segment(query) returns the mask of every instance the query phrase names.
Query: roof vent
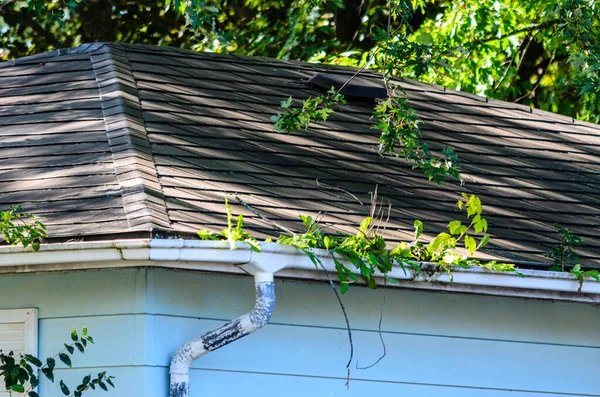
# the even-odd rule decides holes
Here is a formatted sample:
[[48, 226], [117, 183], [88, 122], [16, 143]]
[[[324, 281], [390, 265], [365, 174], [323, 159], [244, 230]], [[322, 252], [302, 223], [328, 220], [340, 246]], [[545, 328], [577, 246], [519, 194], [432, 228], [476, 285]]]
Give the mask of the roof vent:
[[349, 97], [353, 97], [357, 99], [367, 99], [371, 100], [378, 99], [382, 99], [387, 97], [387, 92], [384, 86], [359, 77], [354, 77], [348, 83], [348, 80], [353, 76], [337, 74], [318, 73], [308, 80], [308, 84], [325, 91], [330, 90], [332, 86], [339, 90], [342, 87], [341, 93]]

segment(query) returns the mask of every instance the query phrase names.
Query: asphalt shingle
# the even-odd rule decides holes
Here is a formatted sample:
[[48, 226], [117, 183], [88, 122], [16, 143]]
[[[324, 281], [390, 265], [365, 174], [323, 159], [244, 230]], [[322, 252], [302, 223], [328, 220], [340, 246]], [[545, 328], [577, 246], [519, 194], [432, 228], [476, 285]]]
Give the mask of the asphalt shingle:
[[[171, 48], [101, 43], [24, 58], [0, 65], [0, 207], [21, 204], [26, 209], [45, 216], [51, 238], [96, 238], [101, 235], [155, 232], [170, 234], [192, 233], [199, 228], [218, 229], [225, 227], [224, 196], [229, 195], [234, 212], [244, 214], [248, 227], [260, 236], [276, 236], [279, 232], [231, 198], [235, 193], [266, 216], [293, 229], [301, 230], [298, 214], [319, 215], [326, 230], [353, 233], [358, 223], [370, 211], [370, 193], [378, 188], [378, 197], [391, 206], [385, 234], [392, 241], [411, 240], [413, 219], [422, 219], [429, 237], [445, 229], [447, 222], [462, 216], [454, 206], [461, 192], [480, 195], [493, 239], [485, 255], [519, 263], [544, 261], [542, 254], [558, 243], [552, 224], [568, 227], [585, 239], [580, 254], [586, 264], [599, 266], [600, 190], [600, 126], [545, 112], [412, 81], [400, 82], [422, 121], [423, 137], [434, 151], [452, 145], [460, 158], [463, 182], [449, 181], [440, 187], [428, 181], [405, 160], [377, 155], [378, 133], [372, 127], [372, 103], [351, 101], [325, 123], [311, 124], [310, 129], [287, 136], [275, 133], [269, 117], [278, 112], [279, 102], [293, 96], [296, 103], [318, 93], [304, 83], [318, 71], [348, 77], [355, 73], [355, 69], [267, 59], [191, 52]], [[379, 85], [379, 75], [366, 71], [362, 77]]]

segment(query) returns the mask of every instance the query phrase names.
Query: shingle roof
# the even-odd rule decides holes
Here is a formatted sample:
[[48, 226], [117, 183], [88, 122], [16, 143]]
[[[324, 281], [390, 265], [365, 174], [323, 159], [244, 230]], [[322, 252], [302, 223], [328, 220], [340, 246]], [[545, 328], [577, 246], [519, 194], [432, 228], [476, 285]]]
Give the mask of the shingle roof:
[[[413, 219], [422, 219], [430, 236], [443, 230], [448, 222], [461, 216], [454, 207], [461, 191], [480, 195], [493, 239], [487, 253], [512, 261], [543, 261], [542, 254], [557, 244], [553, 223], [570, 228], [586, 240], [580, 252], [586, 264], [600, 265], [598, 232], [600, 224], [600, 126], [545, 112], [412, 81], [402, 83], [423, 122], [422, 130], [432, 149], [453, 146], [460, 159], [464, 184], [450, 181], [438, 188], [403, 160], [377, 155], [378, 131], [371, 129], [369, 104], [350, 102], [327, 122], [289, 136], [274, 133], [270, 117], [277, 112], [280, 101], [292, 96], [298, 100], [317, 94], [302, 83], [318, 72], [352, 76], [354, 69], [252, 57], [192, 52], [170, 48], [115, 44], [95, 44], [28, 57], [0, 65], [0, 208], [20, 203], [25, 209], [44, 216], [51, 238], [70, 238], [152, 231], [171, 234], [193, 232], [199, 228], [220, 229], [225, 225], [223, 196], [235, 193], [266, 216], [299, 231], [298, 214], [322, 215], [322, 224], [354, 234], [356, 225], [369, 211], [370, 194], [377, 184], [379, 197], [393, 204], [386, 234], [394, 240], [410, 240]], [[243, 212], [248, 226], [260, 235], [275, 235], [279, 232], [231, 199], [235, 213]], [[375, 81], [377, 75], [367, 72], [364, 77]]]

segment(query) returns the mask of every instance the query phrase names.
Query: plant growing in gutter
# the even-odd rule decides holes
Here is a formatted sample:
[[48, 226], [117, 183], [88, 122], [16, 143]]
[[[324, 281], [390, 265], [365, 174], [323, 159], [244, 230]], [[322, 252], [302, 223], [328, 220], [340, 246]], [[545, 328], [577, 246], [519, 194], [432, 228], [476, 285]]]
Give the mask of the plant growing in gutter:
[[[373, 216], [366, 217], [361, 223], [355, 235], [340, 234], [330, 235], [323, 232], [315, 219], [309, 216], [299, 215], [306, 229], [303, 233], [295, 233], [290, 236], [282, 235], [277, 239], [277, 243], [292, 246], [303, 251], [319, 269], [319, 260], [312, 249], [321, 249], [330, 253], [340, 280], [340, 288], [343, 293], [347, 292], [350, 284], [358, 281], [358, 276], [345, 264], [352, 264], [368, 287], [376, 289], [375, 275], [380, 272], [390, 283], [397, 283], [387, 274], [397, 265], [406, 272], [407, 267], [418, 273], [422, 271], [420, 263], [425, 262], [432, 263], [451, 277], [453, 267], [469, 268], [479, 267], [498, 272], [514, 272], [519, 274], [513, 265], [494, 262], [482, 262], [457, 252], [458, 247], [466, 249], [471, 257], [478, 250], [486, 246], [490, 240], [487, 230], [487, 220], [481, 216], [483, 208], [479, 198], [473, 195], [463, 194], [456, 207], [466, 212], [467, 223], [457, 220], [450, 222], [446, 232], [441, 232], [428, 243], [422, 242], [423, 224], [419, 219], [414, 221], [415, 231], [414, 240], [408, 243], [404, 242], [392, 249], [388, 249], [388, 241], [379, 233]], [[236, 241], [248, 243], [253, 251], [260, 252], [262, 245], [248, 233], [243, 231], [243, 217], [240, 213], [236, 226], [232, 223], [233, 215], [227, 200], [225, 202], [227, 213], [228, 227], [219, 234], [204, 230], [197, 232], [201, 239], [210, 240], [227, 240], [233, 250]]]
[[219, 234], [203, 229], [197, 232], [198, 236], [203, 240], [227, 240], [232, 250], [237, 248], [235, 242], [243, 242], [249, 245], [252, 251], [257, 252], [261, 252], [261, 247], [259, 241], [243, 230], [244, 221], [241, 213], [238, 215], [235, 228], [233, 224], [233, 214], [227, 198], [225, 198], [225, 204], [227, 216], [227, 228], [223, 229]]
[[39, 250], [41, 242], [47, 237], [46, 226], [38, 220], [38, 218], [28, 212], [23, 212], [21, 206], [10, 207], [10, 210], [0, 212], [0, 242], [4, 241], [11, 245], [17, 245], [21, 244], [25, 247], [31, 246], [35, 251]]
[[553, 262], [549, 269], [555, 271], [565, 271], [565, 265], [577, 263], [580, 259], [575, 250], [580, 247], [583, 240], [581, 237], [571, 233], [568, 228], [562, 228], [555, 224], [554, 227], [560, 237], [559, 244], [550, 251], [545, 254], [546, 257], [552, 259]]
[[554, 271], [565, 271], [565, 266], [572, 266], [569, 272], [575, 276], [579, 283], [578, 293], [581, 293], [583, 284], [586, 279], [593, 279], [600, 282], [600, 272], [594, 269], [588, 270], [582, 270], [581, 265], [579, 262], [580, 259], [575, 250], [581, 246], [583, 239], [579, 236], [574, 234], [567, 228], [561, 228], [555, 224], [554, 227], [560, 237], [559, 244], [550, 251], [546, 253], [546, 257], [550, 258], [554, 261], [548, 269]]
[[[39, 397], [37, 391], [42, 373], [49, 380], [54, 383], [55, 379], [54, 373], [57, 358], [68, 367], [72, 368], [72, 358], [77, 350], [83, 354], [90, 343], [94, 343], [93, 339], [88, 333], [87, 327], [83, 327], [81, 337], [74, 328], [70, 333], [71, 343], [65, 343], [64, 348], [53, 356], [46, 358], [45, 363], [37, 357], [27, 354], [22, 354], [17, 358], [12, 351], [6, 354], [0, 350], [0, 376], [8, 393], [12, 397], [14, 393], [22, 397]], [[114, 376], [109, 376], [103, 370], [94, 377], [90, 374], [83, 377], [80, 384], [70, 389], [61, 379], [59, 383], [61, 391], [65, 396], [74, 397], [80, 397], [86, 392], [98, 388], [108, 392], [108, 386], [115, 387], [113, 382]]]
[[579, 284], [578, 292], [581, 293], [584, 281], [587, 279], [593, 279], [600, 282], [600, 275], [599, 271], [594, 269], [585, 271], [581, 269], [581, 265], [577, 263], [569, 272], [574, 275], [578, 280]]

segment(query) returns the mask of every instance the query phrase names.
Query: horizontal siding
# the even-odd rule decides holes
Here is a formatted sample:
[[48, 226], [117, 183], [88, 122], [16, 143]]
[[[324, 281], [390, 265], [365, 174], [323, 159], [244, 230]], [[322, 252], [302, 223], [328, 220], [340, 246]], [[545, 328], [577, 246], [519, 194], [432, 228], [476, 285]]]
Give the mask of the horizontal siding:
[[[381, 395], [415, 397], [538, 397], [574, 396], [572, 394], [551, 394], [517, 390], [512, 390], [508, 392], [504, 389], [485, 389], [473, 387], [458, 387], [446, 385], [415, 384], [400, 382], [386, 382], [374, 381], [366, 375], [357, 375], [359, 379], [351, 379], [348, 389], [344, 386], [346, 379], [342, 378], [291, 376], [264, 373], [219, 371], [215, 370], [193, 370], [191, 372], [191, 396], [217, 395], [221, 397], [236, 397], [242, 395], [249, 395], [248, 391], [267, 397], [300, 397], [313, 396], [344, 397], [360, 397]], [[156, 379], [164, 379], [159, 374]], [[163, 373], [167, 372], [166, 368]]]
[[[197, 360], [193, 365], [193, 378], [205, 391], [192, 392], [192, 396], [206, 394], [233, 395], [241, 392], [244, 382], [237, 383], [238, 378], [245, 379], [253, 392], [270, 395], [365, 395], [366, 392], [394, 391], [406, 396], [514, 396], [516, 390], [523, 396], [548, 395], [600, 395], [597, 385], [592, 380], [600, 368], [600, 337], [596, 331], [600, 325], [597, 309], [588, 305], [505, 298], [388, 289], [382, 329], [388, 355], [373, 369], [355, 370], [356, 360], [362, 367], [378, 359], [382, 349], [377, 329], [384, 290], [373, 291], [363, 288], [353, 288], [343, 297], [353, 329], [355, 351], [350, 392], [344, 387], [349, 349], [341, 311], [328, 285], [321, 283], [278, 281], [276, 286], [277, 306], [269, 325], [258, 332]], [[149, 275], [149, 292], [154, 293], [155, 331], [156, 361], [149, 364], [167, 369], [171, 356], [181, 343], [251, 309], [254, 293], [252, 279], [244, 277], [195, 275], [158, 269]], [[563, 367], [577, 371], [577, 376], [557, 376]], [[215, 379], [221, 379], [226, 383], [221, 385]]]
[[[382, 350], [377, 328], [383, 291], [354, 287], [343, 297], [353, 328], [355, 354], [349, 390], [344, 386], [346, 375], [345, 365], [349, 351], [343, 317], [328, 284], [287, 281], [277, 281], [276, 285], [277, 307], [272, 320], [264, 329], [197, 360], [191, 370], [191, 396], [215, 395], [224, 396], [252, 395], [273, 396], [361, 396], [385, 393], [413, 397], [501, 397], [600, 396], [594, 380], [600, 368], [600, 338], [597, 334], [600, 324], [597, 309], [589, 305], [388, 289], [382, 329], [388, 355], [376, 366], [367, 370], [354, 369], [356, 363], [362, 366], [375, 362]], [[67, 340], [70, 329], [87, 325], [96, 342], [84, 355], [75, 352], [74, 369], [58, 368], [57, 376], [72, 385], [89, 373], [95, 374], [104, 368], [116, 377], [117, 388], [104, 396], [165, 397], [168, 389], [168, 366], [172, 355], [182, 343], [248, 311], [253, 304], [254, 292], [251, 278], [151, 269], [116, 270], [0, 277], [0, 304], [2, 308], [39, 307], [40, 356], [46, 357], [54, 353]], [[62, 395], [57, 385], [44, 381], [41, 386], [41, 397], [57, 397]]]
[[[145, 270], [135, 269], [117, 269], [111, 270], [81, 272], [0, 276], [0, 309], [10, 309], [36, 306], [39, 310], [39, 355], [42, 359], [55, 355], [70, 338], [70, 331], [74, 327], [80, 330], [86, 325], [96, 344], [89, 344], [86, 353], [82, 355], [76, 350], [72, 361], [74, 369], [66, 369], [64, 363], [57, 364], [55, 385], [42, 377], [39, 391], [42, 397], [64, 397], [58, 384], [59, 379], [64, 379], [68, 386], [74, 386], [80, 383], [82, 377], [90, 373], [95, 374], [104, 369], [116, 376], [118, 388], [108, 393], [96, 391], [108, 397], [124, 396], [133, 397], [145, 397], [144, 389], [133, 384], [133, 378], [143, 380], [143, 376], [139, 376], [137, 366], [145, 361], [143, 345], [145, 330]], [[0, 323], [0, 333], [9, 331]], [[9, 397], [5, 394], [0, 393], [0, 397]]]
[[[386, 295], [386, 303], [382, 327], [384, 331], [491, 340], [562, 344], [600, 347], [600, 317], [597, 309], [589, 305], [564, 302], [551, 302], [510, 298], [389, 289]], [[245, 277], [192, 275], [188, 273], [157, 269], [149, 275], [150, 287], [156, 292], [154, 313], [186, 317], [212, 319], [230, 319], [250, 310], [254, 297], [254, 287], [251, 278]], [[323, 283], [300, 282], [288, 280], [278, 280], [276, 284], [276, 308], [270, 323], [331, 328], [342, 328], [345, 324], [340, 308], [329, 286]], [[351, 286], [349, 291], [343, 298], [353, 328], [361, 330], [377, 330], [384, 291]]]
[[[383, 382], [420, 384], [433, 386], [448, 385], [460, 388], [468, 387], [485, 389], [522, 390], [551, 393], [568, 393], [591, 394], [599, 392], [595, 379], [600, 365], [600, 349], [532, 343], [503, 342], [488, 340], [399, 334], [391, 332], [384, 334], [387, 357], [370, 370], [352, 370], [351, 376]], [[197, 360], [192, 368], [239, 372], [268, 373], [277, 375], [344, 379], [346, 375], [345, 365], [349, 351], [347, 336], [343, 330], [327, 328], [269, 325], [258, 332]], [[192, 339], [197, 334], [213, 329], [223, 323], [217, 321], [156, 317], [157, 343], [157, 365], [168, 365], [172, 354], [179, 346], [179, 341]], [[355, 359], [364, 366], [374, 362], [382, 352], [378, 333], [354, 330]], [[555, 376], [558, 368], [576, 369], [577, 376]]]
[[28, 307], [39, 307], [39, 319], [97, 315], [128, 314], [137, 312], [135, 294], [141, 294], [144, 290], [145, 271], [134, 269], [117, 269], [105, 271], [85, 271], [62, 274], [48, 274], [4, 275], [0, 276], [0, 309], [10, 309]]
[[90, 397], [100, 396], [105, 397], [136, 397], [155, 396], [166, 397], [167, 393], [153, 393], [145, 394], [145, 387], [144, 382], [145, 376], [143, 367], [110, 367], [106, 368], [90, 367], [91, 368], [59, 369], [55, 370], [55, 384], [43, 380], [40, 385], [39, 391], [40, 397], [64, 397], [58, 384], [62, 378], [69, 387], [79, 385], [83, 377], [89, 375], [96, 376], [100, 370], [107, 370], [107, 375], [116, 376], [113, 381], [115, 385], [114, 389], [108, 386], [108, 393], [101, 390], [91, 391], [86, 394]]

